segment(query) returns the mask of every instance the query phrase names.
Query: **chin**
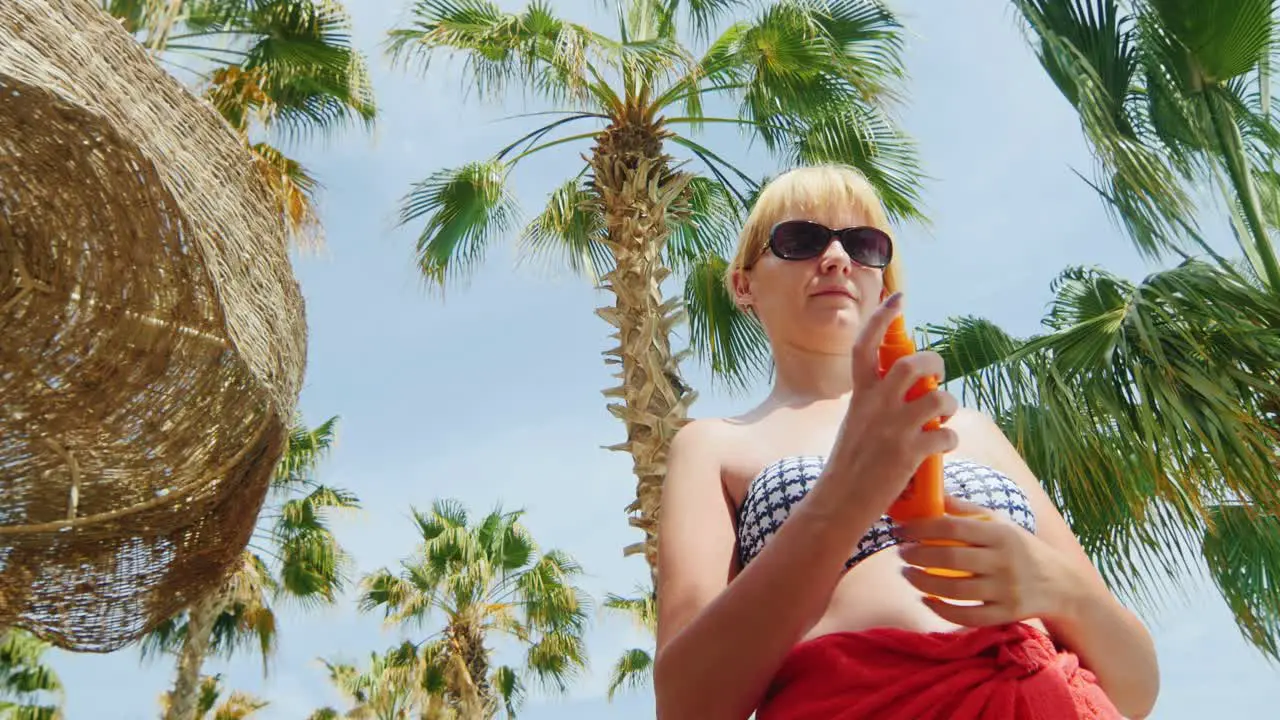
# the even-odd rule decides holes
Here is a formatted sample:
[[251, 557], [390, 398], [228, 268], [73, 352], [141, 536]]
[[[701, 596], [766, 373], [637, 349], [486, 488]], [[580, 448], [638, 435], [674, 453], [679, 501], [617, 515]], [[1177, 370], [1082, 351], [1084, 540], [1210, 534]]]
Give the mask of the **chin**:
[[835, 341], [848, 340], [847, 346], [851, 344], [862, 324], [864, 317], [859, 307], [849, 306], [836, 309], [808, 313], [805, 324], [806, 329], [818, 336], [828, 336]]

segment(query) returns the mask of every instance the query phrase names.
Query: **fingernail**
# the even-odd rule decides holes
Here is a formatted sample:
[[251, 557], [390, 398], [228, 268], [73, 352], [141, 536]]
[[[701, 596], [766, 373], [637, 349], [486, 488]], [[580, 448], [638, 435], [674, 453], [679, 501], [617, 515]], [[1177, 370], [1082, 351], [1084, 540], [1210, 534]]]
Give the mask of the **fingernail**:
[[888, 297], [885, 302], [886, 307], [895, 308], [900, 305], [903, 293], [901, 291], [897, 291]]

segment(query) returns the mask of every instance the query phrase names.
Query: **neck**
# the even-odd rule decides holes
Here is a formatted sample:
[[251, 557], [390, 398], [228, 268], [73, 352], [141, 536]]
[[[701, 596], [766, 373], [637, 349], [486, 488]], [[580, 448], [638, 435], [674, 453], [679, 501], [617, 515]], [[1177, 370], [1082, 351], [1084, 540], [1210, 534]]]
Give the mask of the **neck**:
[[808, 403], [842, 398], [852, 391], [852, 377], [851, 356], [849, 352], [834, 354], [791, 346], [775, 348], [775, 380], [770, 399], [780, 404]]

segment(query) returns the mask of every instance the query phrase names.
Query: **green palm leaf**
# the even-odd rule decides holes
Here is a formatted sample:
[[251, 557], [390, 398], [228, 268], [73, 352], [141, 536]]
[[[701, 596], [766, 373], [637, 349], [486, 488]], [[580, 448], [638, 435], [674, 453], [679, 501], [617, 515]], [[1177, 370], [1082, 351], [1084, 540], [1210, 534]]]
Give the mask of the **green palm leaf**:
[[1140, 252], [1153, 258], [1168, 250], [1181, 250], [1185, 242], [1184, 230], [1194, 228], [1191, 202], [1166, 159], [1143, 142], [1146, 132], [1133, 124], [1142, 116], [1131, 88], [1137, 84], [1137, 60], [1142, 54], [1132, 22], [1119, 18], [1115, 0], [1014, 0], [1037, 39], [1037, 53], [1047, 72], [1079, 114], [1083, 130], [1095, 149], [1099, 161], [1098, 180], [1094, 186], [1115, 210], [1114, 217], [1125, 225]]
[[0, 632], [0, 718], [11, 718], [15, 720], [55, 720], [61, 717], [63, 687], [60, 679], [52, 667], [46, 664], [44, 655], [51, 648], [50, 644], [25, 631], [12, 629]]
[[711, 368], [714, 377], [734, 389], [745, 389], [751, 381], [768, 371], [770, 364], [767, 339], [761, 325], [751, 316], [739, 308], [723, 282], [729, 261], [718, 255], [710, 255], [702, 258], [687, 274], [684, 292], [684, 300], [689, 319], [690, 345], [698, 357]]
[[577, 176], [568, 180], [549, 195], [547, 207], [530, 221], [521, 237], [521, 243], [527, 257], [548, 259], [564, 263], [575, 274], [587, 276], [595, 285], [612, 268], [612, 258], [605, 244], [603, 219], [597, 202], [591, 191]]
[[490, 161], [469, 164], [457, 169], [440, 171], [421, 183], [416, 184], [406, 200], [401, 213], [401, 223], [407, 223], [426, 217], [427, 221], [418, 239], [418, 262], [423, 277], [442, 288], [446, 281], [464, 278], [478, 266], [492, 241], [513, 229], [517, 210], [516, 201], [506, 185], [506, 169], [501, 163]]
[[487, 0], [417, 0], [410, 8], [411, 21], [408, 27], [392, 29], [389, 34], [389, 49], [393, 59], [427, 70], [433, 57], [440, 51], [464, 53], [472, 83], [482, 97], [495, 97], [513, 84], [520, 84], [559, 104], [583, 101], [594, 94], [596, 101], [609, 101], [597, 79], [601, 75], [590, 60], [607, 43], [587, 28], [558, 19], [544, 1], [535, 0], [520, 14], [503, 12], [496, 4]]
[[496, 690], [506, 711], [508, 718], [514, 718], [518, 709], [523, 703], [526, 697], [526, 691], [521, 680], [519, 672], [515, 668], [508, 666], [500, 666], [495, 668], [490, 679], [490, 683]]
[[1204, 536], [1203, 551], [1215, 583], [1231, 608], [1241, 632], [1247, 640], [1272, 658], [1280, 659], [1280, 518], [1274, 512], [1260, 511], [1257, 507], [1241, 504], [1215, 506], [1211, 511], [1209, 527]]
[[653, 659], [650, 653], [645, 650], [633, 648], [625, 651], [612, 669], [607, 690], [607, 697], [611, 702], [619, 691], [630, 689], [638, 689], [650, 683], [652, 678], [653, 664]]
[[1062, 275], [1045, 324], [1050, 332], [1027, 341], [1015, 341], [986, 323], [970, 320], [930, 330], [949, 363], [963, 372], [964, 392], [993, 413], [1029, 462], [1112, 585], [1145, 603], [1167, 589], [1178, 568], [1194, 558], [1204, 529], [1214, 521], [1213, 508], [1226, 502], [1250, 502], [1264, 515], [1280, 506], [1273, 490], [1279, 434], [1267, 411], [1280, 397], [1280, 377], [1271, 358], [1280, 356], [1280, 336], [1270, 330], [1280, 322], [1280, 311], [1265, 292], [1207, 265], [1192, 262], [1154, 274], [1135, 286], [1101, 271], [1071, 270]]
[[914, 143], [890, 123], [883, 113], [873, 106], [858, 104], [851, 107], [840, 106], [809, 114], [795, 129], [794, 162], [798, 164], [843, 163], [858, 167], [876, 189], [891, 219], [899, 222], [924, 220], [919, 192], [923, 177], [918, 161]]
[[1274, 0], [1146, 0], [1160, 20], [1160, 25], [1178, 41], [1208, 83], [1219, 83], [1254, 70], [1273, 50], [1273, 31], [1276, 6]]

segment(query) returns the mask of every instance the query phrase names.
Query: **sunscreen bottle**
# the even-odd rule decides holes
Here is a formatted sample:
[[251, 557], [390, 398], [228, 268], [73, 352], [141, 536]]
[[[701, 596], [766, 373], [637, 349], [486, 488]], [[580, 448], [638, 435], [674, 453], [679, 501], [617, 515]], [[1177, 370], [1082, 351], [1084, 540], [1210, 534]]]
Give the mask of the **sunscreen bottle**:
[[[898, 498], [891, 504], [888, 513], [895, 522], [902, 523], [925, 518], [939, 517], [945, 514], [943, 467], [943, 458], [941, 454], [928, 455], [915, 472]], [[881, 376], [888, 372], [893, 363], [916, 352], [914, 344], [906, 330], [904, 317], [900, 313], [892, 321], [879, 348], [879, 369]], [[926, 377], [917, 381], [908, 391], [906, 398], [909, 403], [938, 387], [937, 378]], [[970, 573], [942, 568], [924, 568], [927, 573], [948, 577], [969, 577]], [[924, 426], [924, 430], [935, 430], [941, 428], [941, 418], [932, 418]], [[962, 545], [951, 541], [921, 539], [923, 545]]]
[[[912, 477], [903, 492], [890, 507], [888, 513], [895, 521], [900, 523], [924, 518], [943, 516], [944, 512], [943, 457], [939, 454], [928, 455]], [[903, 316], [899, 314], [892, 321], [879, 348], [879, 368], [882, 378], [896, 361], [915, 353], [916, 349], [906, 330]], [[908, 391], [906, 399], [910, 402], [937, 388], [937, 378], [926, 377], [917, 381]], [[937, 430], [941, 424], [940, 418], [932, 418], [923, 426], [927, 430]]]

